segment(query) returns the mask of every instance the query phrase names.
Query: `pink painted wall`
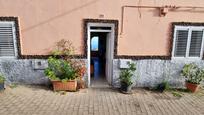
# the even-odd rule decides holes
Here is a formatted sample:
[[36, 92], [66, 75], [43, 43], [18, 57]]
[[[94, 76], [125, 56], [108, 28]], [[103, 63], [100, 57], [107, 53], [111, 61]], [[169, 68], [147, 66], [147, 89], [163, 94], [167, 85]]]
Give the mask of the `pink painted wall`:
[[[139, 0], [117, 0], [31, 0], [0, 0], [0, 16], [18, 16], [20, 22], [21, 46], [22, 54], [27, 55], [43, 55], [48, 53], [53, 47], [55, 43], [61, 39], [67, 39], [72, 41], [76, 49], [76, 54], [83, 54], [83, 19], [87, 18], [98, 19], [108, 19], [121, 20], [121, 7], [124, 5], [144, 5], [161, 6], [165, 5], [194, 6], [204, 6], [204, 0]], [[138, 8], [126, 8], [125, 11], [124, 25], [124, 29], [123, 33], [118, 35], [118, 55], [168, 55], [169, 39], [170, 26], [171, 22], [178, 22], [182, 21], [187, 22], [204, 22], [204, 10], [186, 11], [173, 11], [168, 13], [166, 17], [158, 17], [158, 11], [154, 9], [140, 9], [141, 17], [139, 15]], [[98, 17], [103, 13], [104, 18]], [[120, 27], [119, 30], [120, 33]]]

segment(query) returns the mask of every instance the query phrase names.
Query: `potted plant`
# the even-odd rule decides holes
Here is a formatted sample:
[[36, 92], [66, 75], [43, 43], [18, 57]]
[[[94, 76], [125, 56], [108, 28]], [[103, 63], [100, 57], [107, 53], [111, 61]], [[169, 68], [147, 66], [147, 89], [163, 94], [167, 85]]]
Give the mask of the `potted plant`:
[[84, 89], [85, 87], [85, 83], [83, 79], [83, 77], [86, 72], [86, 67], [84, 62], [83, 61], [79, 61], [76, 66], [77, 75], [79, 79], [78, 84], [78, 88], [80, 89]]
[[155, 89], [157, 90], [155, 91], [158, 91], [162, 93], [166, 90], [168, 90], [170, 87], [168, 82], [167, 81], [163, 81], [157, 85]]
[[56, 49], [54, 49], [51, 53], [52, 56], [48, 58], [48, 68], [46, 68], [44, 72], [46, 76], [50, 79], [53, 85], [53, 89], [56, 91], [60, 90], [75, 91], [77, 90], [77, 78], [79, 77], [78, 62], [73, 59], [72, 56], [72, 55], [74, 51], [74, 47], [73, 47], [71, 42], [63, 39], [61, 41], [57, 42]]
[[132, 81], [132, 77], [134, 73], [136, 70], [136, 65], [133, 63], [128, 63], [128, 65], [129, 67], [122, 70], [121, 69], [119, 80], [120, 78], [120, 83], [121, 85], [120, 89], [122, 93], [131, 93], [132, 86], [133, 82]]
[[61, 59], [57, 59], [56, 57], [49, 57], [48, 62], [48, 68], [46, 68], [44, 72], [45, 74], [51, 81], [52, 82], [54, 91], [64, 90], [71, 91], [76, 91], [77, 85], [76, 77], [77, 78], [76, 72], [74, 68], [72, 68], [71, 64], [65, 60]]
[[86, 65], [84, 61], [82, 60], [70, 60], [72, 67], [75, 69], [77, 78], [78, 78], [77, 83], [77, 88], [80, 89], [84, 89], [85, 87], [85, 83], [83, 79], [84, 76], [86, 72]]
[[188, 64], [184, 65], [184, 66], [181, 73], [185, 78], [186, 80], [186, 85], [187, 89], [188, 89], [193, 92], [197, 92], [199, 88], [200, 84], [200, 83], [204, 78], [204, 69], [201, 69], [196, 65], [192, 63], [190, 64]]
[[0, 75], [0, 90], [3, 90], [4, 88], [4, 83], [5, 79], [3, 75]]

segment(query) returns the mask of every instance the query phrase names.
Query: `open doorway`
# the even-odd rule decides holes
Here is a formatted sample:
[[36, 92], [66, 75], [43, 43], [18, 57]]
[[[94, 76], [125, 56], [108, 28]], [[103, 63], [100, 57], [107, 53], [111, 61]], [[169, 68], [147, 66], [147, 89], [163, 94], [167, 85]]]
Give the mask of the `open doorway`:
[[115, 25], [111, 23], [88, 23], [87, 28], [87, 45], [88, 53], [87, 51], [88, 65], [88, 86], [95, 87], [104, 87], [108, 86], [112, 84], [112, 80], [113, 64], [114, 43], [115, 29], [114, 31]]
[[108, 85], [106, 78], [106, 68], [105, 70], [106, 66], [106, 56], [107, 40], [107, 34], [109, 33], [105, 32], [91, 32], [91, 42], [90, 40], [91, 44], [90, 42], [91, 48], [90, 50], [91, 54], [90, 58], [91, 64], [91, 85], [94, 86], [99, 86], [99, 85], [101, 86]]

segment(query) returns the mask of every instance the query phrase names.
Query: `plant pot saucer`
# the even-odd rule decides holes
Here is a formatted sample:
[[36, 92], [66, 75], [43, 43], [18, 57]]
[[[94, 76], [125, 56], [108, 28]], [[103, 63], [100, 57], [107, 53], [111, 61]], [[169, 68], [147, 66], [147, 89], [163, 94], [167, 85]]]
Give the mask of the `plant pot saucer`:
[[121, 93], [126, 94], [133, 94], [133, 92], [131, 91], [124, 91], [120, 89], [119, 89]]

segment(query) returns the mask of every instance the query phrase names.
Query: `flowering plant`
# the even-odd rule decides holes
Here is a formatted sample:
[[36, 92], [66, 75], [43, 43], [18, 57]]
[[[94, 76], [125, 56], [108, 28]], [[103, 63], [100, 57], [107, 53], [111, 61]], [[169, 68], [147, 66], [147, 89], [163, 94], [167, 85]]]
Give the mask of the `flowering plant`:
[[187, 82], [195, 84], [200, 84], [201, 81], [204, 80], [204, 69], [199, 68], [198, 66], [192, 63], [190, 64], [188, 64], [184, 65], [184, 66], [181, 72], [182, 76], [184, 76]]
[[74, 50], [75, 50], [71, 42], [63, 39], [58, 42], [57, 41], [56, 47], [51, 53], [51, 55], [53, 56], [49, 57], [48, 62], [49, 67], [45, 69], [45, 75], [49, 77], [50, 79], [57, 80], [61, 80], [65, 81], [69, 80], [73, 80], [80, 77], [83, 77], [86, 71], [85, 64], [83, 60], [74, 60], [73, 53], [74, 55]]

